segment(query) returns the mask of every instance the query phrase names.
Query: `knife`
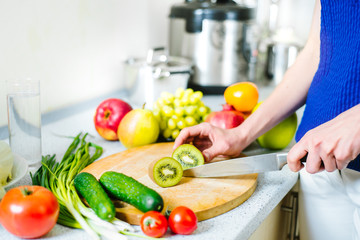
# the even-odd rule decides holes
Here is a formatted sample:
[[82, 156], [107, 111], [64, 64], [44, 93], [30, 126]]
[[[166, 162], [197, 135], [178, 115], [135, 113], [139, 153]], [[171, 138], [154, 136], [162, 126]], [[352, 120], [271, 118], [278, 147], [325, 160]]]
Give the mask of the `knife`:
[[[271, 171], [276, 171], [281, 170], [283, 166], [287, 164], [287, 153], [271, 153], [265, 154], [251, 156], [247, 157], [235, 158], [229, 160], [225, 160], [217, 162], [205, 164], [184, 170], [183, 176], [188, 177], [219, 177], [259, 173]], [[307, 157], [307, 153], [301, 160], [301, 162], [305, 162]]]

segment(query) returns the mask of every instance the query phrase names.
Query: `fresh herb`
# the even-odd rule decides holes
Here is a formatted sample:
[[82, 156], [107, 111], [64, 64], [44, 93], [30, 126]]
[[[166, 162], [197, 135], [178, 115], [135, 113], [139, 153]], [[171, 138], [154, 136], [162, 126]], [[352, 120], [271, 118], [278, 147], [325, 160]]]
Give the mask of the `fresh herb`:
[[30, 174], [33, 185], [39, 185], [47, 188], [55, 194], [60, 206], [60, 213], [57, 222], [62, 225], [74, 228], [82, 228], [94, 239], [98, 239], [102, 236], [112, 239], [128, 239], [125, 235], [129, 235], [148, 238], [144, 236], [135, 234], [131, 225], [116, 218], [109, 221], [105, 221], [98, 217], [92, 209], [86, 206], [81, 200], [74, 186], [74, 178], [80, 171], [100, 157], [103, 151], [102, 147], [85, 140], [87, 134], [82, 135], [81, 133], [76, 136], [64, 155], [60, 162], [56, 162], [56, 155], [48, 155], [42, 157], [42, 166], [36, 171], [34, 175]]

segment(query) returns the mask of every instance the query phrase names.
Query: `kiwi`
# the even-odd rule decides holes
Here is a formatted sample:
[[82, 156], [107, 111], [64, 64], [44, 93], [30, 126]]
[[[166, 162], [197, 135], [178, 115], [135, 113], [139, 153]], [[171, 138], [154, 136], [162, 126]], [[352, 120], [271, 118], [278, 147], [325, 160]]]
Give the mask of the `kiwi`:
[[186, 169], [204, 164], [204, 158], [200, 150], [195, 147], [194, 145], [188, 144], [183, 144], [174, 150], [172, 157], [178, 161], [182, 166], [184, 171]]
[[152, 180], [158, 185], [161, 187], [170, 187], [175, 185], [179, 183], [183, 175], [183, 170], [181, 164], [176, 160], [171, 157], [164, 157], [159, 160], [151, 164], [149, 168], [149, 175]]

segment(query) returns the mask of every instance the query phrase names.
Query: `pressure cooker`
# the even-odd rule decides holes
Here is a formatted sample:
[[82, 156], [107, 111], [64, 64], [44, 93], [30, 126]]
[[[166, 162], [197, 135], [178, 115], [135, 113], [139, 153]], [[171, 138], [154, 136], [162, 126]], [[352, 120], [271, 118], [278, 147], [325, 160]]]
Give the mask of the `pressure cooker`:
[[254, 80], [257, 48], [255, 20], [256, 10], [255, 6], [240, 5], [233, 1], [221, 0], [215, 2], [202, 0], [192, 1], [187, 0], [183, 3], [173, 5], [170, 12], [169, 46], [170, 55], [185, 57], [191, 59], [194, 64], [194, 73], [189, 83], [189, 87], [199, 90], [209, 94], [221, 94], [227, 86], [237, 82]]

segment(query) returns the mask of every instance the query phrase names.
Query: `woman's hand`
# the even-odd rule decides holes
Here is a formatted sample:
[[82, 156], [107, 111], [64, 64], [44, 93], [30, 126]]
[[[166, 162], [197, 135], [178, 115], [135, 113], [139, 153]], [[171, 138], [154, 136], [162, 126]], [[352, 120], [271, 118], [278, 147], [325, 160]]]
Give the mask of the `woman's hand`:
[[224, 129], [213, 126], [206, 122], [190, 127], [184, 128], [176, 139], [174, 145], [174, 149], [183, 144], [187, 143], [191, 143], [199, 149], [203, 154], [206, 161], [211, 161], [215, 157], [220, 155], [228, 157], [234, 157], [239, 156], [242, 150], [247, 146], [245, 142], [245, 137], [242, 137], [237, 128], [231, 129]]
[[306, 164], [306, 170], [310, 173], [316, 173], [325, 169], [326, 171], [331, 172], [337, 169], [343, 169], [354, 159], [360, 154], [360, 104], [339, 115], [335, 118], [307, 132], [303, 137], [289, 152], [287, 156], [289, 168], [293, 171], [299, 171], [304, 165], [298, 160], [308, 153]]

